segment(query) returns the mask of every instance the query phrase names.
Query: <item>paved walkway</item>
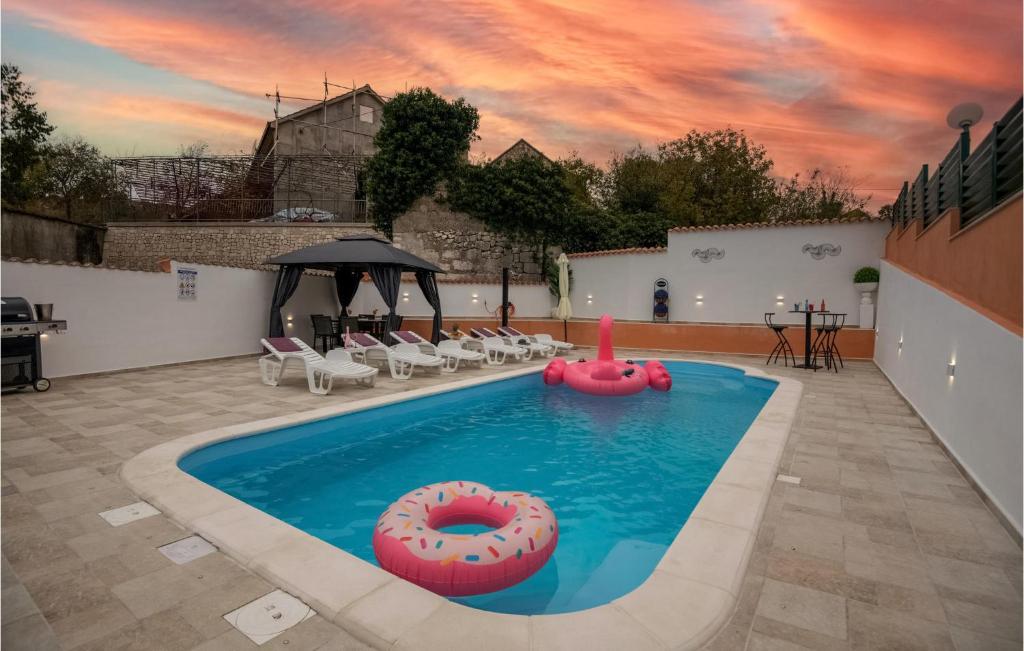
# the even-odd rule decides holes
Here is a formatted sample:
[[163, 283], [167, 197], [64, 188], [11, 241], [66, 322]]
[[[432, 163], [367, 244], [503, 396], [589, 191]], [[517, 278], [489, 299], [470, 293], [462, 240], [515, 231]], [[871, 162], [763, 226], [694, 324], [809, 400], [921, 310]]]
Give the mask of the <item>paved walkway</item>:
[[[711, 645], [715, 649], [1021, 649], [1021, 551], [877, 369], [868, 362], [852, 362], [840, 375], [776, 369], [806, 382], [803, 400], [780, 472], [801, 478], [800, 486], [776, 482], [735, 615]], [[96, 514], [138, 500], [116, 477], [121, 462], [160, 442], [199, 431], [422, 386], [439, 380], [421, 375], [406, 383], [383, 378], [374, 389], [341, 388], [326, 398], [310, 395], [297, 380], [276, 389], [260, 385], [254, 359], [248, 358], [55, 381], [51, 392], [7, 395], [2, 399], [2, 642], [4, 651], [60, 649], [248, 649], [257, 647], [230, 626], [221, 616], [274, 588], [218, 552], [184, 565], [175, 565], [155, 549], [189, 534], [161, 515], [114, 528]], [[270, 649], [363, 649], [363, 644], [321, 617], [314, 617], [260, 647]], [[756, 358], [700, 355], [695, 357], [759, 365]]]

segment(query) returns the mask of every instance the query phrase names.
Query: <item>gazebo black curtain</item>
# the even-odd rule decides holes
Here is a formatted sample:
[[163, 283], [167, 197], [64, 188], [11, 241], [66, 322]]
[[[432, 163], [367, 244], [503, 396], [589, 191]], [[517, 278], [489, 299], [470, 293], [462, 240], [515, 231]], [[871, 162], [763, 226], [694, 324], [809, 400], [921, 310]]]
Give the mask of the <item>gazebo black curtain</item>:
[[338, 299], [341, 306], [341, 317], [349, 316], [349, 312], [348, 308], [352, 301], [361, 281], [363, 273], [361, 270], [356, 270], [344, 268], [337, 268], [334, 275]]
[[431, 342], [436, 346], [440, 340], [440, 331], [442, 327], [442, 318], [440, 300], [435, 273], [430, 271], [420, 270], [415, 273], [417, 282], [423, 294], [434, 311], [433, 324]]
[[397, 266], [384, 264], [370, 264], [368, 270], [370, 276], [389, 310], [388, 317], [385, 325], [384, 338], [385, 344], [388, 340], [390, 332], [394, 331], [397, 321], [397, 317], [395, 313], [401, 281], [401, 268]]
[[294, 293], [299, 283], [304, 269], [303, 265], [282, 265], [279, 270], [272, 300], [269, 325], [269, 337], [284, 337], [283, 321], [281, 315], [281, 309]]

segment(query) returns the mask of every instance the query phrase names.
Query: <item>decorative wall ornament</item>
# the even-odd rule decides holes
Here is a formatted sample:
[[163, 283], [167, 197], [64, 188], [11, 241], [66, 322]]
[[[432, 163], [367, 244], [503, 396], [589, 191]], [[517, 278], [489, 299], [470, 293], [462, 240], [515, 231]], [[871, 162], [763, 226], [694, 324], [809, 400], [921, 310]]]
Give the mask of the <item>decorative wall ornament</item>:
[[712, 247], [705, 249], [694, 249], [692, 252], [692, 257], [696, 257], [703, 263], [707, 263], [714, 259], [722, 259], [725, 255], [725, 250]]
[[809, 253], [814, 260], [822, 260], [826, 255], [837, 256], [841, 253], [841, 245], [835, 245], [828, 243], [824, 243], [816, 246], [809, 244], [805, 244], [802, 249], [802, 253]]

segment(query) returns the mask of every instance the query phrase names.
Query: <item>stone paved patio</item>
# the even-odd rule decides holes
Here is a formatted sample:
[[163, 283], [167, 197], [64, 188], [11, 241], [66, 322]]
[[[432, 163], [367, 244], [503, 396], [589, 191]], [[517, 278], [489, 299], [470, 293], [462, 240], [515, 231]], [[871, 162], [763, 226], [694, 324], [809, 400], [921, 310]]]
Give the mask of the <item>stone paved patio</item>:
[[[799, 486], [776, 481], [735, 614], [710, 647], [717, 649], [1021, 649], [1021, 551], [905, 403], [871, 362], [850, 362], [842, 374], [811, 373], [778, 367], [775, 372], [803, 380], [806, 390], [779, 472], [802, 478]], [[375, 389], [340, 388], [327, 398], [310, 395], [297, 378], [276, 389], [260, 385], [254, 358], [244, 358], [56, 381], [50, 393], [9, 394], [2, 399], [2, 642], [4, 649], [244, 649], [256, 647], [221, 617], [274, 588], [218, 552], [177, 566], [155, 549], [190, 534], [161, 515], [113, 528], [96, 514], [138, 500], [116, 476], [122, 461], [160, 442], [199, 431], [422, 386], [439, 380], [422, 375], [404, 383], [382, 378]], [[269, 649], [362, 649], [359, 641], [317, 615], [262, 646]], [[754, 365], [764, 361], [749, 357], [695, 355], [691, 357]]]

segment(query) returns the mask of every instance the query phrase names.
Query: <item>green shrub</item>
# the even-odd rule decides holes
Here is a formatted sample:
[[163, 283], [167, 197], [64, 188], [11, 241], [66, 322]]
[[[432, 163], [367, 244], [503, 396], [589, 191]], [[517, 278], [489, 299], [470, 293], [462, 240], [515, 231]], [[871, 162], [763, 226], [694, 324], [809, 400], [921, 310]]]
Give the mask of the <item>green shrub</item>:
[[854, 276], [854, 283], [877, 283], [879, 280], [879, 269], [872, 267], [864, 267], [857, 270]]

